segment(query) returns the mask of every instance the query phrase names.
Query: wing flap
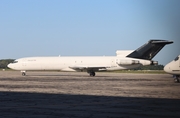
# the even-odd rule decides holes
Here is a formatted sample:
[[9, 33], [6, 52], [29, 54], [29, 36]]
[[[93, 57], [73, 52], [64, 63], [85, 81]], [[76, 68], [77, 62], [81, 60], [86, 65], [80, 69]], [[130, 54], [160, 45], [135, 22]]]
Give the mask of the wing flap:
[[84, 65], [76, 65], [74, 66], [73, 66], [68, 67], [77, 71], [91, 71], [89, 70], [93, 71], [106, 70], [106, 68], [109, 68], [109, 66], [93, 65], [94, 66], [90, 65], [92, 66]]

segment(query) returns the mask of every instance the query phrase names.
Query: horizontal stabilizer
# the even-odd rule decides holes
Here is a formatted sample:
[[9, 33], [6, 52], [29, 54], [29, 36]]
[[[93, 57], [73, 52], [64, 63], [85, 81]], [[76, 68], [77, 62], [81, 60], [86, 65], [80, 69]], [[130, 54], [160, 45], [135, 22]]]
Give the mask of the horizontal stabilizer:
[[162, 49], [165, 45], [173, 43], [173, 41], [163, 40], [150, 40], [150, 41], [139, 48], [133, 52], [126, 56], [128, 57], [142, 59], [150, 60]]

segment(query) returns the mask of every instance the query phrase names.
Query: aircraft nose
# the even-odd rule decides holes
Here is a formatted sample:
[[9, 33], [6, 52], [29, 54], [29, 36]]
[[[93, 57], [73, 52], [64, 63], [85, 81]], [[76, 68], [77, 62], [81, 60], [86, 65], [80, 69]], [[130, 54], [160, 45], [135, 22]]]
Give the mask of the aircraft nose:
[[10, 64], [8, 64], [7, 67], [10, 68]]
[[170, 72], [170, 67], [171, 66], [167, 65], [164, 67], [164, 71], [168, 73]]
[[8, 64], [7, 67], [12, 69], [12, 64]]

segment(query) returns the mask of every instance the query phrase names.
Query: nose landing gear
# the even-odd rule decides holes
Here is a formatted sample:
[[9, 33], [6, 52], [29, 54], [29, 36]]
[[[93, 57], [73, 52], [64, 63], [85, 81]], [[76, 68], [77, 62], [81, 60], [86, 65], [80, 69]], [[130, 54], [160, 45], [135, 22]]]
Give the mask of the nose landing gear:
[[26, 71], [21, 71], [22, 75], [22, 76], [26, 76]]
[[176, 83], [179, 83], [180, 82], [179, 77], [179, 75], [173, 75], [174, 79], [175, 84]]

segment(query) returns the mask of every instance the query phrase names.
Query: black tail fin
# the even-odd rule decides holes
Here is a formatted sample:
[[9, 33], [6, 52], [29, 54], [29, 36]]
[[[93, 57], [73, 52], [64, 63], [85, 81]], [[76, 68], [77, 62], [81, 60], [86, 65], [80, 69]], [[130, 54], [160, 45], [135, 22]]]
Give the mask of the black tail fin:
[[173, 41], [161, 40], [150, 40], [150, 41], [139, 48], [133, 52], [128, 55], [127, 57], [142, 59], [150, 60], [163, 48], [166, 44], [170, 44], [174, 42]]

